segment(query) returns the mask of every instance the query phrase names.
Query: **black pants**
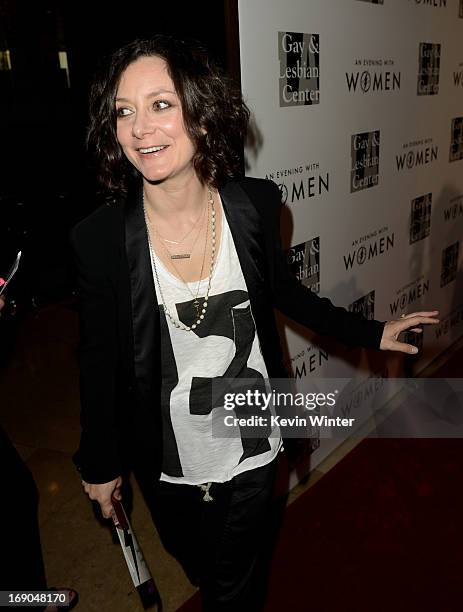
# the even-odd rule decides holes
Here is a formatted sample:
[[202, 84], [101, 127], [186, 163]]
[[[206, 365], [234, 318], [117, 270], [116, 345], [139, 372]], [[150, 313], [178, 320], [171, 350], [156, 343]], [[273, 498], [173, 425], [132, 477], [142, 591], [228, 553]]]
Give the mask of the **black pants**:
[[269, 464], [240, 474], [227, 483], [213, 483], [209, 491], [213, 501], [204, 501], [204, 492], [197, 486], [157, 482], [149, 504], [155, 524], [164, 547], [180, 562], [191, 582], [200, 586], [204, 612], [257, 612], [262, 609], [265, 598], [267, 570], [275, 537], [272, 516], [273, 493], [278, 459]]

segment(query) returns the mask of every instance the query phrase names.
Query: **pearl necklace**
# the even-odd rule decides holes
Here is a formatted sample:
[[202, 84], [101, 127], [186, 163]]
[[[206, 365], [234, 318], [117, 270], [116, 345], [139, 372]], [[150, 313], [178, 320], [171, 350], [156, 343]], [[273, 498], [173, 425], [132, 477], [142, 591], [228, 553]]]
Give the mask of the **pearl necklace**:
[[154, 250], [152, 245], [148, 227], [148, 219], [144, 199], [144, 192], [143, 195], [143, 208], [148, 237], [148, 241], [151, 260], [164, 311], [167, 317], [176, 328], [186, 331], [193, 331], [201, 324], [205, 317], [208, 305], [208, 299], [210, 291], [213, 271], [215, 261], [216, 239], [216, 212], [214, 208], [214, 202], [212, 192], [208, 188], [208, 202], [211, 206], [211, 258], [209, 275], [207, 288], [202, 306], [202, 310], [194, 324], [190, 326], [185, 325], [172, 315], [168, 308], [160, 282], [155, 260]]

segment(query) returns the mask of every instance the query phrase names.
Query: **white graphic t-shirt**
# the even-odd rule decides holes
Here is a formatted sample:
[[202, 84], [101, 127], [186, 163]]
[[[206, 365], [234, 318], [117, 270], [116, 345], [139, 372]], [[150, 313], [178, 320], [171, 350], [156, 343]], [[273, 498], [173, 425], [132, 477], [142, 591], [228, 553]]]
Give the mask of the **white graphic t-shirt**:
[[[163, 462], [161, 480], [196, 485], [211, 482], [225, 482], [244, 471], [265, 465], [275, 457], [282, 444], [279, 430], [273, 431], [268, 427], [268, 437], [260, 434], [258, 438], [237, 437], [223, 438], [212, 435], [212, 421], [216, 408], [212, 407], [212, 382], [216, 377], [258, 379], [264, 383], [267, 373], [260, 347], [247, 289], [226, 217], [222, 213], [222, 234], [216, 263], [214, 267], [206, 314], [201, 324], [194, 331], [186, 331], [175, 327], [166, 317], [160, 304], [162, 373]], [[172, 275], [154, 253], [156, 267], [167, 307], [172, 315], [186, 325], [192, 325], [196, 319], [193, 298], [197, 290], [197, 282], [189, 283], [191, 294], [184, 283]], [[208, 279], [202, 279], [198, 294], [201, 305], [207, 288]], [[157, 297], [161, 305], [161, 295], [156, 282]]]

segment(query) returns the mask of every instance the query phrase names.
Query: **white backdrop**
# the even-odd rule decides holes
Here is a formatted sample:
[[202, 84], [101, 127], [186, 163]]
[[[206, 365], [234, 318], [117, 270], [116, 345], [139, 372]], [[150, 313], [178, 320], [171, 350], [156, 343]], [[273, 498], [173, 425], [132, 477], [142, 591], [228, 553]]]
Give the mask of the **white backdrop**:
[[[463, 334], [463, 284], [461, 275], [463, 214], [463, 0], [238, 0], [242, 90], [254, 117], [253, 134], [246, 152], [249, 176], [270, 178], [279, 185], [286, 204], [283, 217], [283, 233], [289, 260], [303, 282], [339, 305], [364, 312], [368, 317], [386, 320], [414, 310], [439, 308], [441, 325], [424, 330], [420, 355], [412, 366], [417, 373]], [[392, 362], [372, 353], [352, 350], [319, 338], [286, 321], [284, 327], [288, 360], [302, 392], [314, 377], [361, 377], [357, 392], [368, 384], [367, 377], [390, 377]], [[312, 467], [324, 457], [335, 444], [324, 440], [313, 457]]]

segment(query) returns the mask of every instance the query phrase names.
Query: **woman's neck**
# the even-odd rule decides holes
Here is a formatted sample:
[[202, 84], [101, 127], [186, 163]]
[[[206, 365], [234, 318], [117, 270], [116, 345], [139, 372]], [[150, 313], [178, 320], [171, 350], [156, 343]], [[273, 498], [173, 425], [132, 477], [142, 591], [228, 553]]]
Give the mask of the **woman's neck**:
[[207, 196], [207, 187], [201, 183], [196, 174], [175, 183], [167, 181], [157, 184], [153, 184], [143, 180], [144, 204], [150, 214], [164, 221], [168, 221], [173, 218], [178, 219], [184, 217], [197, 216], [204, 206]]

